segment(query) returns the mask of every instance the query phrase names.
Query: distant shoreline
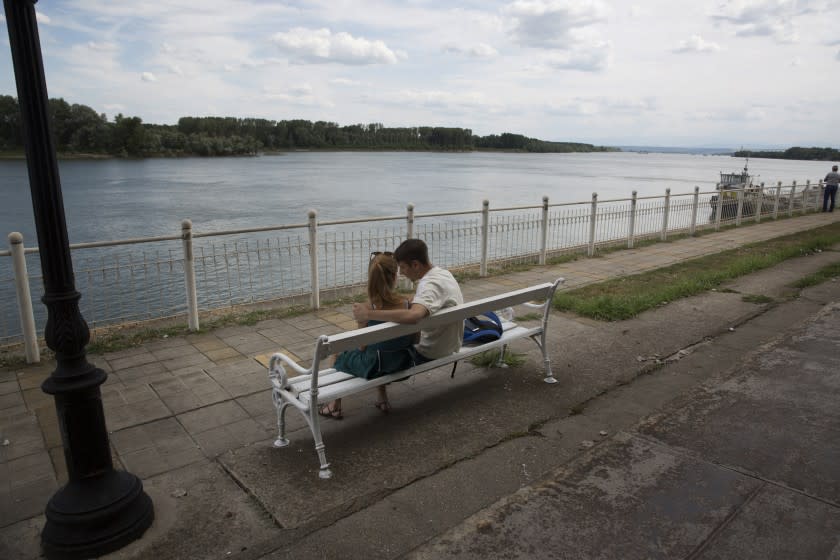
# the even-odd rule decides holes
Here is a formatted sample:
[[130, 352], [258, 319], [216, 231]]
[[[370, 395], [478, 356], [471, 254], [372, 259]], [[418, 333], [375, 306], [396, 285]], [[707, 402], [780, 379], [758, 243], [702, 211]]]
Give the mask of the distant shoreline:
[[[206, 158], [242, 158], [266, 156], [280, 156], [292, 153], [314, 152], [323, 153], [351, 152], [380, 153], [398, 152], [409, 153], [508, 153], [531, 154], [582, 153], [617, 153], [623, 151], [617, 148], [587, 151], [573, 151], [535, 152], [526, 150], [512, 149], [479, 148], [462, 150], [452, 149], [410, 149], [336, 148], [302, 148], [298, 149], [276, 150], [267, 150], [254, 154], [211, 155], [189, 154], [152, 154], [144, 156], [121, 156], [110, 154], [84, 153], [57, 153], [58, 160], [132, 160], [155, 159]], [[21, 152], [0, 152], [0, 160], [23, 160], [27, 157]]]

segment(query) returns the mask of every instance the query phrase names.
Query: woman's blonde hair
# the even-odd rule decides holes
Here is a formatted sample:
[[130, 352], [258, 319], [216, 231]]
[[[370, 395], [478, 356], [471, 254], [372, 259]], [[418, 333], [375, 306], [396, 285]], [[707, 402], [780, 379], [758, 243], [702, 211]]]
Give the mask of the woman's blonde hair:
[[378, 308], [393, 307], [398, 306], [404, 300], [395, 293], [398, 268], [397, 262], [393, 256], [389, 254], [377, 254], [370, 260], [367, 289], [369, 301]]

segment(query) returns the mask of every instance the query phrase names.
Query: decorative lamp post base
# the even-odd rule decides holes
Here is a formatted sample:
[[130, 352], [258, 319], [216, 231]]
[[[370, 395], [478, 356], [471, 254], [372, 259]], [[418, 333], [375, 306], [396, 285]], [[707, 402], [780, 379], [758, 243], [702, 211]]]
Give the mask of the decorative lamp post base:
[[46, 558], [88, 558], [114, 551], [139, 538], [151, 524], [154, 518], [153, 502], [143, 490], [142, 482], [133, 474], [122, 471], [111, 471], [100, 477], [70, 482], [53, 495], [46, 508], [46, 523], [42, 532], [42, 547]]

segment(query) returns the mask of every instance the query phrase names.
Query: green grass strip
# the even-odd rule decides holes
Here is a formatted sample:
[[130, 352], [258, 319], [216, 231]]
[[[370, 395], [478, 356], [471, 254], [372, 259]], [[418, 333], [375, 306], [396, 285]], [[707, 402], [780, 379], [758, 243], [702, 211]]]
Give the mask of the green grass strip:
[[829, 280], [834, 280], [840, 278], [840, 263], [834, 263], [823, 268], [816, 272], [801, 279], [793, 284], [794, 287], [801, 289], [817, 285]]
[[614, 279], [574, 290], [555, 294], [554, 308], [599, 320], [612, 321], [628, 319], [657, 306], [716, 288], [725, 282], [769, 267], [788, 259], [827, 249], [840, 242], [840, 222], [827, 226], [745, 246], [740, 248], [699, 258], [641, 274]]

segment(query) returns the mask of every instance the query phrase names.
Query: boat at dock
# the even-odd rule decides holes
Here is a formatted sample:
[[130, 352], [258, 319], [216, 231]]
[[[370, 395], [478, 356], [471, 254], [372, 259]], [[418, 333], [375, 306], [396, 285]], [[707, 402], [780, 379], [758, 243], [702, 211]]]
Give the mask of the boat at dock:
[[757, 209], [762, 208], [763, 204], [761, 187], [753, 185], [753, 178], [748, 171], [748, 157], [741, 172], [728, 173], [720, 172], [720, 180], [715, 187], [718, 193], [712, 196], [710, 200], [711, 212], [709, 220], [716, 221], [718, 211], [722, 212], [720, 219], [735, 219], [738, 213], [739, 193], [743, 193], [740, 216], [749, 216], [754, 215]]

